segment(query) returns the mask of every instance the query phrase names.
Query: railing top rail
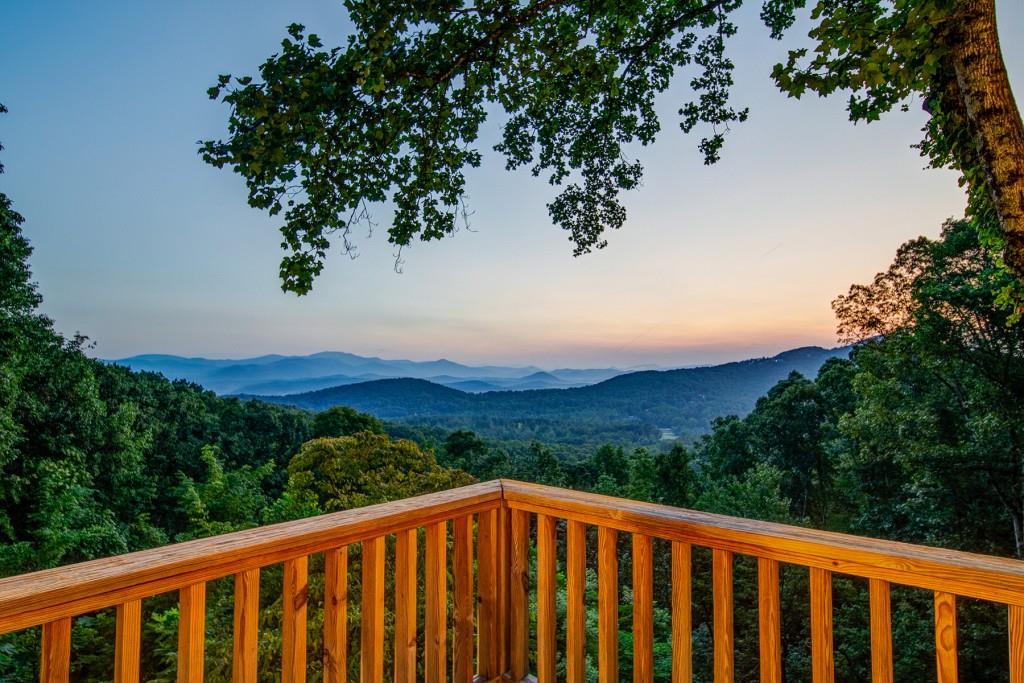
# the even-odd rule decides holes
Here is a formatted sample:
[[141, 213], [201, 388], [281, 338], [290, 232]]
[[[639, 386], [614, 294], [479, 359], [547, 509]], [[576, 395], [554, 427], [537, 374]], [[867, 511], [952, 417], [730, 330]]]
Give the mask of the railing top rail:
[[0, 579], [0, 633], [22, 629], [56, 619], [106, 608], [127, 600], [141, 598], [316, 552], [467, 514], [497, 507], [501, 499], [501, 481], [490, 481], [441, 492], [262, 527]]
[[509, 507], [662, 538], [805, 566], [822, 568], [844, 574], [884, 580], [899, 584], [1009, 604], [1024, 605], [1024, 561], [876, 539], [683, 509], [503, 479], [503, 497]]

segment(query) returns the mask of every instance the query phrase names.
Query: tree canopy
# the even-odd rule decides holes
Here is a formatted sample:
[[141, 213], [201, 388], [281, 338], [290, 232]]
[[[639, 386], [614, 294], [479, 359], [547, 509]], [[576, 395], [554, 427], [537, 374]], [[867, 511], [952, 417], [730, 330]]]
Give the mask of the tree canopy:
[[[230, 166], [247, 180], [250, 204], [281, 218], [284, 254], [280, 270], [284, 290], [308, 293], [334, 241], [348, 251], [352, 227], [369, 220], [369, 206], [389, 199], [396, 206], [387, 239], [399, 247], [452, 234], [465, 216], [465, 171], [481, 164], [480, 130], [489, 113], [502, 109], [507, 116], [496, 148], [510, 169], [526, 167], [559, 189], [548, 207], [552, 221], [568, 232], [576, 256], [605, 246], [605, 230], [621, 227], [627, 216], [619, 195], [639, 185], [642, 165], [626, 154], [629, 143], [651, 144], [662, 124], [653, 103], [683, 67], [694, 67], [690, 100], [680, 104], [678, 124], [684, 132], [701, 129], [700, 152], [707, 164], [719, 160], [728, 129], [748, 118], [748, 109], [732, 102], [733, 67], [727, 47], [738, 28], [733, 19], [743, 0], [572, 0], [388, 1], [348, 0], [345, 4], [354, 27], [344, 46], [329, 47], [299, 24], [290, 26], [280, 52], [265, 60], [257, 77], [221, 75], [208, 94], [231, 105], [228, 138], [201, 143], [202, 157], [217, 167]], [[996, 34], [994, 0], [819, 0], [810, 13], [812, 49], [798, 48], [772, 70], [773, 81], [788, 95], [849, 93], [849, 118], [869, 122], [918, 98], [931, 115], [920, 149], [932, 166], [958, 168], [970, 190], [972, 216], [1018, 276], [1024, 275], [1024, 128], [1009, 85]], [[764, 0], [760, 16], [773, 37], [782, 39], [805, 0]]]

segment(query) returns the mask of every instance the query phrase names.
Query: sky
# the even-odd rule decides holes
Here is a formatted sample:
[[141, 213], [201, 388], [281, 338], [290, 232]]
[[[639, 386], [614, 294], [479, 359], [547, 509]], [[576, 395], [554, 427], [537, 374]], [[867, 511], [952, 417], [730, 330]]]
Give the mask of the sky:
[[[964, 199], [953, 172], [929, 170], [913, 148], [926, 117], [917, 106], [869, 125], [848, 123], [844, 97], [795, 101], [777, 92], [767, 75], [790, 44], [769, 40], [753, 3], [741, 10], [731, 52], [737, 66], [735, 102], [751, 108], [751, 118], [730, 132], [720, 164], [705, 168], [696, 147], [700, 137], [680, 133], [675, 112], [687, 96], [687, 73], [658, 101], [664, 129], [653, 146], [634, 150], [646, 167], [643, 186], [625, 197], [629, 220], [602, 251], [575, 259], [565, 233], [551, 223], [545, 207], [557, 190], [525, 171], [506, 173], [502, 158], [492, 151], [501, 119], [487, 123], [481, 143], [486, 161], [468, 176], [472, 227], [449, 239], [406, 249], [401, 274], [381, 229], [358, 240], [355, 260], [334, 249], [312, 294], [302, 297], [281, 292], [277, 272], [281, 252], [277, 222], [248, 206], [242, 177], [203, 164], [196, 142], [225, 134], [227, 106], [209, 100], [205, 92], [220, 73], [251, 74], [279, 45], [288, 24], [299, 21], [334, 45], [346, 36], [347, 22], [340, 0], [182, 0], [178, 2], [8, 0], [0, 12], [0, 99], [11, 112], [0, 118], [3, 174], [0, 186], [26, 220], [24, 231], [34, 245], [33, 271], [45, 300], [43, 309], [64, 333], [90, 336], [93, 354], [110, 359], [149, 352], [224, 357], [340, 350], [381, 357], [566, 366], [690, 365], [761, 356], [802, 345], [836, 345], [831, 300], [888, 266], [900, 243], [920, 235], [937, 236], [945, 218], [963, 215]], [[1024, 41], [1007, 39], [1007, 27], [1024, 26], [1024, 2], [997, 0], [1005, 58], [1017, 96], [1024, 92]], [[374, 219], [386, 224], [388, 207], [380, 207]], [[793, 39], [807, 31], [798, 23]]]

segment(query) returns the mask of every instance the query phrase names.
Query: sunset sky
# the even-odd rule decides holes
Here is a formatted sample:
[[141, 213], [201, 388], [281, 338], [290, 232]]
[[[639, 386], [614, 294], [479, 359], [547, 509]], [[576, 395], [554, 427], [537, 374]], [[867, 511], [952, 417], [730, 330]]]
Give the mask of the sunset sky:
[[[447, 240], [405, 250], [403, 273], [395, 273], [393, 251], [385, 241], [386, 205], [374, 214], [382, 226], [372, 237], [358, 239], [358, 259], [334, 252], [312, 294], [301, 298], [279, 291], [280, 240], [275, 220], [248, 207], [241, 177], [203, 164], [195, 141], [223, 135], [229, 111], [204, 94], [219, 73], [253, 74], [262, 60], [276, 50], [288, 24], [297, 20], [335, 45], [346, 35], [345, 13], [338, 0], [143, 3], [109, 2], [21, 2], [5, 7], [0, 28], [0, 99], [11, 111], [0, 118], [3, 174], [0, 185], [26, 219], [25, 230], [35, 248], [32, 266], [45, 299], [44, 310], [64, 333], [82, 332], [95, 340], [94, 354], [109, 358], [154, 352], [224, 357], [337, 350], [388, 357], [571, 366], [707, 363], [763, 355], [800, 345], [836, 343], [830, 300], [888, 265], [901, 242], [919, 235], [937, 235], [944, 218], [962, 215], [964, 200], [953, 173], [929, 170], [913, 148], [925, 119], [918, 105], [869, 126], [848, 123], [844, 98], [789, 100], [775, 90], [767, 74], [792, 42], [772, 42], [757, 19], [758, 3], [743, 8], [732, 52], [737, 65], [736, 104], [751, 106], [751, 119], [732, 129], [720, 164], [705, 168], [696, 149], [699, 137], [680, 133], [675, 112], [687, 96], [687, 74], [660, 101], [664, 128], [656, 145], [634, 151], [645, 164], [644, 186], [626, 196], [629, 218], [604, 251], [574, 259], [565, 233], [550, 223], [545, 206], [557, 190], [526, 172], [506, 173], [501, 156], [488, 152], [483, 167], [469, 175], [472, 229]], [[1006, 39], [1008, 26], [1024, 27], [1024, 2], [998, 0], [1004, 52], [1018, 98], [1024, 95], [1024, 41]], [[497, 115], [490, 121], [480, 148], [489, 150], [501, 122]]]

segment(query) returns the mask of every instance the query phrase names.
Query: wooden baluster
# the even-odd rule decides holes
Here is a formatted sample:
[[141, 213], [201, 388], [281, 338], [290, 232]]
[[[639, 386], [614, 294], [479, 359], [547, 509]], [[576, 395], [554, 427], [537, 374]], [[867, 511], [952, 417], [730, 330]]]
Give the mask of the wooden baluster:
[[935, 614], [935, 631], [937, 670], [937, 679], [939, 683], [955, 683], [958, 679], [957, 652], [957, 626], [956, 603], [955, 595], [943, 592], [935, 592], [934, 596]]
[[456, 683], [471, 683], [474, 676], [473, 655], [474, 617], [472, 534], [473, 522], [472, 516], [466, 516], [453, 520], [453, 549], [452, 568], [454, 588], [454, 638], [452, 650], [453, 668], [452, 680]]
[[598, 638], [599, 642], [598, 655], [598, 674], [600, 683], [614, 683], [618, 681], [618, 571], [617, 530], [599, 526], [598, 535], [598, 611], [599, 619]]
[[556, 559], [555, 555], [556, 533], [555, 518], [538, 513], [537, 518], [537, 651], [537, 683], [555, 683], [556, 640], [555, 581]]
[[205, 604], [205, 583], [197, 583], [181, 589], [179, 593], [179, 625], [177, 675], [177, 683], [202, 683], [204, 675]]
[[384, 647], [384, 589], [385, 543], [384, 537], [379, 537], [362, 542], [362, 576], [361, 587], [362, 593], [360, 643], [360, 675], [362, 683], [383, 683]]
[[762, 683], [782, 683], [781, 643], [779, 581], [779, 565], [777, 561], [758, 557], [759, 633], [760, 650], [759, 654], [760, 670], [760, 679]]
[[498, 641], [496, 676], [502, 676], [509, 671], [510, 661], [510, 616], [511, 554], [511, 511], [503, 501], [497, 512], [497, 522], [498, 526], [497, 543], [498, 584], [497, 589], [497, 619], [496, 630]]
[[692, 683], [692, 581], [691, 577], [692, 569], [691, 546], [686, 543], [675, 541], [672, 546], [672, 683]]
[[258, 629], [260, 574], [259, 568], [235, 574], [233, 638], [232, 683], [256, 683], [257, 676]]
[[513, 681], [517, 682], [526, 677], [528, 669], [528, 637], [529, 615], [528, 592], [529, 540], [529, 520], [528, 513], [514, 508], [511, 512], [511, 533], [510, 546], [511, 562], [510, 585], [510, 666]]
[[416, 679], [417, 651], [417, 532], [415, 528], [396, 534], [395, 589], [395, 653], [394, 657], [395, 683], [414, 683]]
[[872, 668], [872, 683], [893, 683], [893, 657], [891, 619], [890, 587], [888, 582], [880, 579], [869, 579], [870, 621]]
[[307, 614], [308, 590], [308, 558], [300, 557], [284, 562], [284, 583], [282, 595], [283, 610], [282, 625], [282, 683], [304, 683], [306, 670]]
[[734, 675], [733, 597], [733, 558], [730, 550], [712, 549], [713, 600], [714, 662], [714, 683], [732, 683]]
[[833, 631], [832, 624], [833, 618], [831, 572], [813, 566], [810, 570], [811, 631], [812, 651], [812, 683], [833, 683], [834, 677]]
[[651, 683], [653, 679], [653, 548], [651, 536], [633, 533], [632, 538], [633, 622], [633, 680], [637, 683]]
[[347, 679], [347, 656], [348, 652], [347, 631], [348, 585], [348, 546], [326, 550], [324, 556], [325, 569], [324, 588], [324, 649], [323, 653], [324, 683], [344, 683]]
[[498, 510], [482, 511], [478, 516], [478, 541], [477, 546], [478, 568], [477, 578], [478, 584], [478, 627], [479, 631], [478, 646], [478, 671], [484, 679], [489, 680], [499, 677], [501, 673], [499, 660], [501, 635], [498, 630], [498, 590], [499, 568], [498, 557], [499, 549]]
[[1024, 683], [1024, 607], [1016, 605], [1010, 605], [1008, 609], [1009, 655], [1010, 683]]
[[586, 558], [586, 529], [582, 522], [571, 520], [567, 522], [567, 553], [566, 566], [567, 588], [566, 667], [567, 683], [584, 683], [586, 677], [585, 664], [585, 584]]
[[117, 605], [115, 621], [116, 625], [115, 644], [114, 679], [115, 683], [138, 683], [140, 675], [141, 609], [141, 600], [133, 600]]
[[425, 635], [425, 679], [427, 683], [442, 683], [446, 677], [447, 617], [447, 593], [446, 522], [443, 521], [426, 526], [425, 580], [426, 602]]
[[66, 617], [43, 624], [42, 629], [42, 635], [40, 669], [40, 683], [68, 683], [70, 670], [70, 653], [71, 619]]

